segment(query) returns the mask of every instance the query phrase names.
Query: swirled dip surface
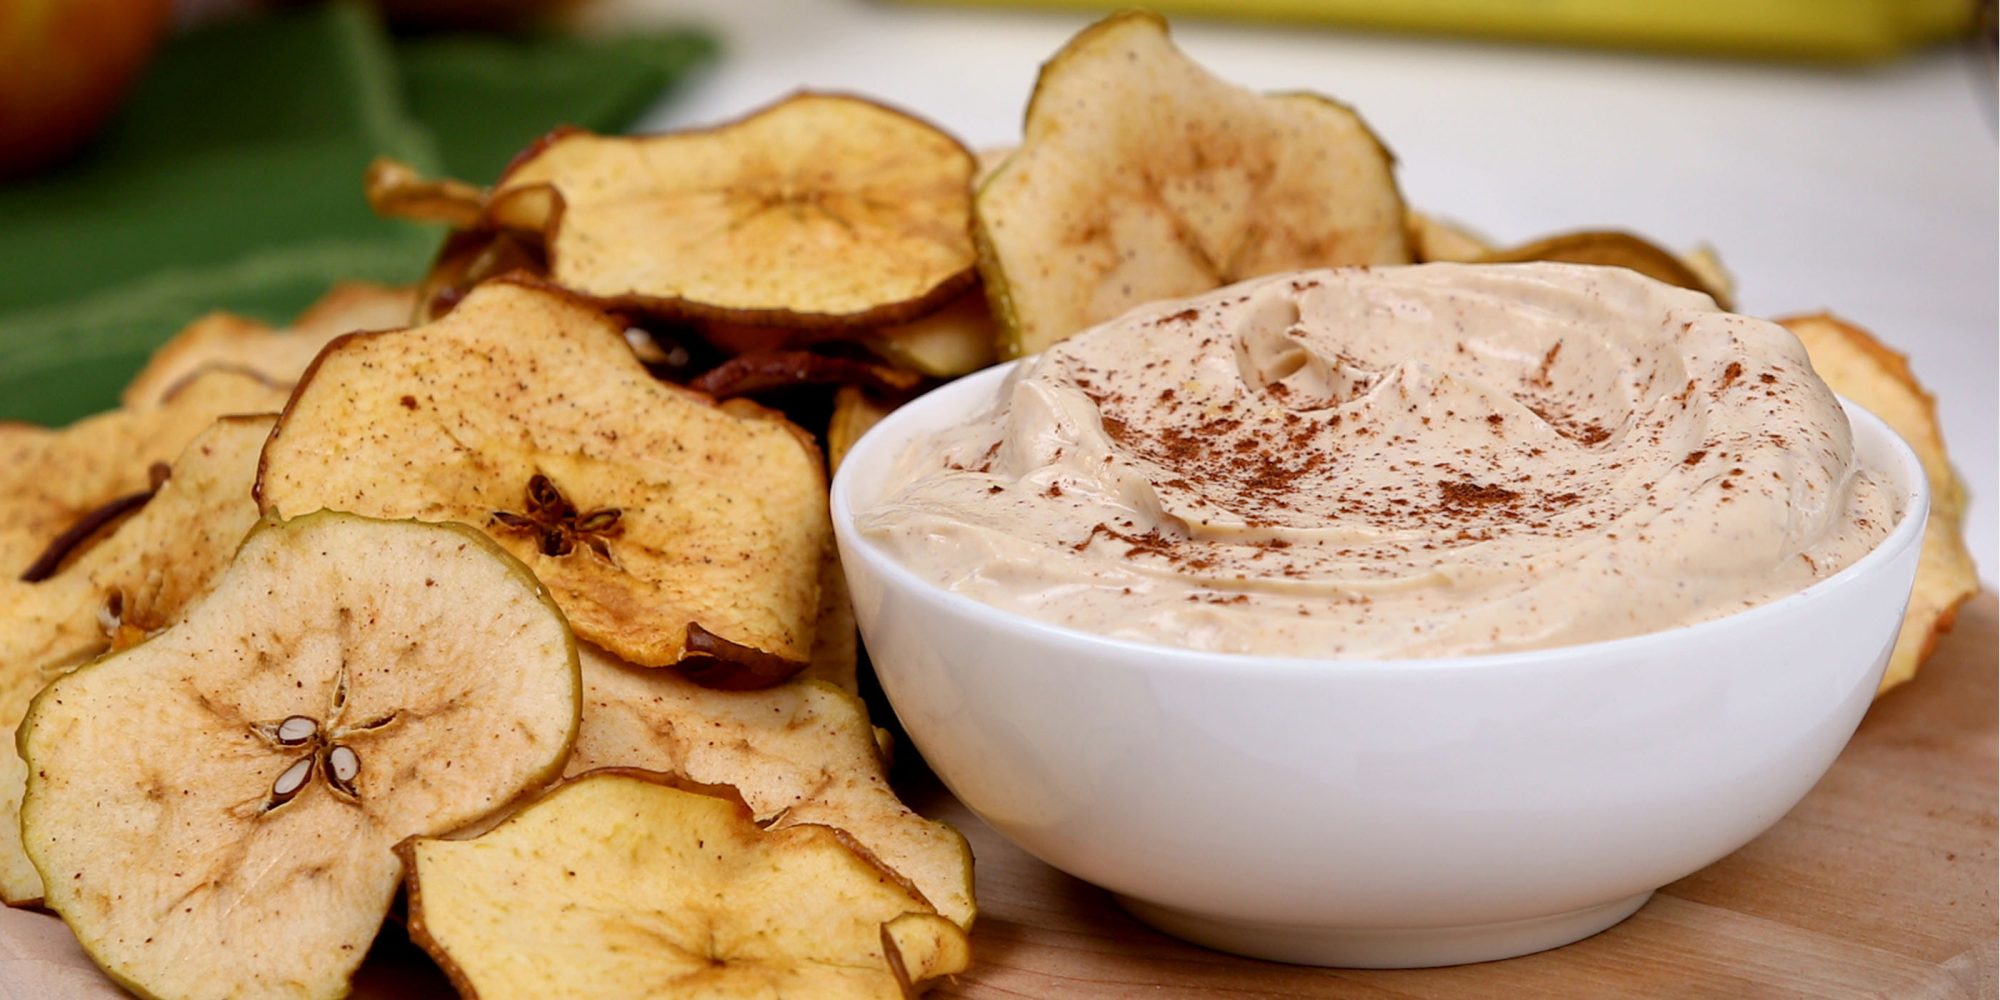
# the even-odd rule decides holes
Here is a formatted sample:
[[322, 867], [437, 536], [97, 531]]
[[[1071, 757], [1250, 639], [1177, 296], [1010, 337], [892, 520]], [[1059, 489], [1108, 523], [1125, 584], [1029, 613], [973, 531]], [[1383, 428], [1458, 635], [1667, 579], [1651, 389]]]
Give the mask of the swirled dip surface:
[[1198, 649], [1312, 657], [1416, 657], [1527, 649], [1634, 635], [1717, 617], [1794, 592], [1847, 566], [1885, 537], [1898, 514], [1877, 477], [1856, 468], [1846, 417], [1792, 335], [1771, 323], [1717, 311], [1709, 299], [1620, 270], [1546, 264], [1325, 270], [1258, 279], [1191, 301], [1144, 309], [1061, 343], [1008, 379], [989, 413], [911, 446], [882, 502], [861, 514], [861, 530], [926, 579], [994, 606], [1095, 633]]

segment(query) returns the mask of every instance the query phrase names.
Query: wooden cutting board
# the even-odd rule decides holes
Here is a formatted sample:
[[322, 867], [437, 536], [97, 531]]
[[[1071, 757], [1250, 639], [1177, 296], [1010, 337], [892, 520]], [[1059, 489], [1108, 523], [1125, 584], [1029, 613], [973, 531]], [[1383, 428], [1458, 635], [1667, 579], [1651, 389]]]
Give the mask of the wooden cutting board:
[[[1502, 962], [1412, 972], [1325, 970], [1239, 959], [1177, 942], [1147, 929], [1120, 911], [1103, 892], [1057, 872], [1013, 847], [921, 773], [902, 790], [915, 808], [958, 825], [975, 847], [981, 913], [974, 931], [975, 967], [930, 994], [941, 998], [1335, 997], [1368, 1000], [1452, 1000], [1456, 998], [1633, 998], [1977, 1000], [1996, 997], [1996, 822], [1997, 756], [1996, 600], [1989, 592], [1971, 603], [1918, 677], [1871, 708], [1854, 739], [1816, 789], [1776, 827], [1737, 853], [1664, 889], [1633, 918], [1593, 938], [1558, 950]], [[100, 975], [53, 917], [0, 910], [0, 1000], [120, 996]], [[391, 927], [360, 974], [355, 996], [376, 999], [449, 997], [449, 984]]]

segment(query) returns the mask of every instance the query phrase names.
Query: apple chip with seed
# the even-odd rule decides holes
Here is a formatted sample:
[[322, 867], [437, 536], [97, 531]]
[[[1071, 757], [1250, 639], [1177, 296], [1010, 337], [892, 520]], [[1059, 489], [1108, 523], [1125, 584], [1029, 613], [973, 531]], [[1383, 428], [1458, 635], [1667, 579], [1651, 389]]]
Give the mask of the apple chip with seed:
[[943, 303], [973, 281], [969, 183], [975, 160], [957, 140], [917, 118], [862, 98], [802, 92], [724, 126], [656, 136], [617, 137], [570, 131], [554, 134], [519, 156], [493, 189], [486, 208], [489, 225], [544, 233], [552, 280], [592, 298], [674, 315], [789, 327], [870, 326], [912, 318]]
[[255, 320], [221, 311], [203, 316], [155, 350], [147, 364], [122, 393], [122, 401], [126, 406], [141, 405], [166, 397], [194, 373], [209, 368], [232, 368], [256, 376], [284, 390], [292, 386], [324, 345], [338, 335], [358, 330], [385, 329], [409, 325], [416, 302], [413, 290], [359, 282], [338, 284], [284, 329], [275, 329]]
[[[259, 452], [276, 418], [268, 416], [223, 417], [189, 444], [160, 487], [142, 507], [73, 551], [61, 567], [37, 582], [0, 581], [0, 600], [9, 610], [0, 620], [0, 731], [13, 732], [27, 711], [30, 700], [55, 676], [108, 648], [131, 644], [149, 632], [166, 626], [208, 592], [259, 515], [250, 494]], [[43, 885], [23, 852], [20, 839], [19, 809], [26, 772], [11, 740], [0, 751], [0, 899], [12, 906], [40, 901]]]
[[720, 998], [809, 997], [824, 1000], [909, 997], [933, 980], [967, 968], [970, 946], [962, 928], [936, 915], [922, 894], [885, 869], [838, 829], [813, 824], [763, 830], [729, 789], [689, 785], [643, 771], [598, 771], [567, 782], [474, 840], [416, 839], [399, 848], [409, 867], [409, 931], [467, 998], [541, 1000], [694, 996]]
[[579, 635], [645, 667], [676, 665], [711, 685], [749, 687], [775, 683], [806, 665], [814, 638], [821, 557], [830, 534], [822, 460], [809, 436], [777, 415], [745, 401], [723, 403], [652, 379], [627, 345], [622, 324], [566, 292], [518, 281], [496, 280], [480, 285], [444, 319], [406, 331], [352, 335], [328, 347], [296, 391], [265, 452], [257, 491], [265, 512], [289, 516], [329, 507], [373, 516], [459, 522], [479, 527], [524, 561], [548, 587]]
[[155, 488], [156, 466], [173, 460], [198, 435], [222, 415], [276, 412], [285, 402], [286, 392], [251, 374], [228, 370], [207, 370], [181, 382], [178, 388], [157, 402], [143, 402], [84, 419], [60, 430], [9, 424], [0, 437], [0, 578], [22, 577], [61, 535], [89, 515], [119, 500], [134, 508]]
[[1327, 98], [1303, 93], [1260, 95], [1216, 79], [1170, 43], [1166, 21], [1148, 12], [1115, 13], [1077, 35], [1044, 66], [1028, 106], [1022, 145], [981, 186], [974, 201], [981, 270], [1007, 357], [1032, 354], [1073, 333], [1152, 300], [1193, 295], [1254, 276], [1309, 267], [1409, 263], [1403, 204], [1392, 176], [1392, 157], [1352, 110]]
[[891, 869], [918, 887], [943, 915], [968, 927], [975, 913], [970, 852], [963, 838], [949, 826], [923, 818], [902, 803], [890, 787], [867, 710], [855, 696], [828, 684], [801, 680], [762, 691], [740, 692], [705, 690], [670, 673], [630, 667], [585, 644], [580, 646], [584, 694], [583, 722], [568, 768], [571, 775], [603, 767], [632, 767], [673, 773], [699, 782], [733, 785], [743, 796], [757, 818], [777, 828], [814, 822], [842, 828]]
[[1976, 567], [1963, 539], [1966, 497], [1963, 483], [1949, 462], [1933, 396], [1918, 383], [1907, 359], [1862, 329], [1829, 314], [1819, 314], [1778, 319], [1803, 342], [1816, 372], [1834, 391], [1881, 418], [1910, 444], [1921, 460], [1932, 490], [1930, 518], [1923, 538], [1916, 581], [1880, 690], [1884, 691], [1912, 679], [1942, 633], [1951, 629], [1958, 607], [1980, 590]]
[[574, 645], [561, 614], [527, 569], [482, 535], [463, 526], [381, 521], [325, 512], [257, 527], [207, 599], [168, 630], [56, 680], [33, 702], [18, 740], [30, 772], [21, 820], [26, 849], [48, 888], [45, 903], [66, 921], [87, 953], [117, 982], [144, 996], [342, 996], [395, 898], [403, 870], [393, 846], [405, 838], [457, 829], [543, 786], [559, 772], [578, 723], [578, 679]]

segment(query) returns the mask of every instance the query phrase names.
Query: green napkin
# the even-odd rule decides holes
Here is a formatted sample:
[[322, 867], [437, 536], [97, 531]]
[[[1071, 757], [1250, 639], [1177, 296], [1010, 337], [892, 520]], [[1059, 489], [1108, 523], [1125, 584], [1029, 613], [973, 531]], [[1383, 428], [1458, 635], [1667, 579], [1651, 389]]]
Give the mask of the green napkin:
[[441, 36], [391, 41], [367, 7], [336, 3], [221, 24], [179, 37], [164, 49], [124, 110], [81, 160], [55, 174], [0, 187], [0, 418], [59, 423], [114, 405], [118, 391], [157, 343], [203, 312], [224, 308], [274, 322], [286, 319], [341, 279], [411, 282], [420, 275], [439, 238], [435, 231], [374, 218], [360, 188], [365, 165], [378, 153], [471, 180], [489, 182], [514, 151], [558, 123], [618, 131], [713, 51], [705, 37], [687, 33], [603, 40]]

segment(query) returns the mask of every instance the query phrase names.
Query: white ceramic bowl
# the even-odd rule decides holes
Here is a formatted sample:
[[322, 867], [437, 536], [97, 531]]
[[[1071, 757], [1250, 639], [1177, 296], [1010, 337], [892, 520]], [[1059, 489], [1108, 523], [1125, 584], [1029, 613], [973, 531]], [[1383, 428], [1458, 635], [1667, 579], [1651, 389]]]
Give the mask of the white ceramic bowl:
[[864, 640], [888, 697], [914, 744], [952, 792], [1007, 838], [1053, 866], [1114, 892], [1135, 916], [1167, 932], [1218, 949], [1288, 962], [1359, 967], [1414, 967], [1496, 959], [1558, 946], [1603, 930], [1637, 910], [1655, 889], [1724, 857], [1772, 825], [1812, 788], [1852, 734], [1878, 684], [1914, 578], [1929, 495], [1916, 457], [1879, 419], [1849, 405], [1859, 455], [1890, 478], [1906, 512], [1885, 542], [1849, 568], [1799, 593], [1713, 622], [1632, 638], [1535, 652], [1401, 661], [1319, 660], [1194, 652], [1105, 638], [1007, 613], [924, 582], [854, 530], [853, 515], [879, 498], [888, 468], [915, 435], [961, 423], [992, 403], [1006, 367], [956, 381], [893, 413], [852, 448], [832, 486], [833, 520]]

